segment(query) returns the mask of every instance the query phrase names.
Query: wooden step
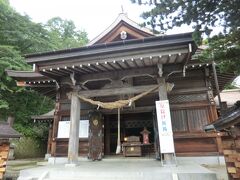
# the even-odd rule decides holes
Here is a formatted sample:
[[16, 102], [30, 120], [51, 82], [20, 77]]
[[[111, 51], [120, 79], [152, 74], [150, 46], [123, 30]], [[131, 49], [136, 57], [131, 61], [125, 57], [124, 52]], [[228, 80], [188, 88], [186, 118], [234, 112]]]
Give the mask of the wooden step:
[[223, 154], [225, 155], [236, 154], [236, 151], [234, 150], [223, 150]]
[[0, 173], [4, 173], [6, 169], [6, 167], [2, 167], [1, 169], [0, 167]]
[[227, 167], [227, 169], [228, 173], [233, 174], [235, 174], [237, 172], [235, 167]]
[[2, 151], [4, 152], [0, 152], [0, 157], [3, 159], [7, 159], [8, 157], [8, 151]]
[[236, 167], [240, 168], [240, 162], [235, 162], [235, 167]]

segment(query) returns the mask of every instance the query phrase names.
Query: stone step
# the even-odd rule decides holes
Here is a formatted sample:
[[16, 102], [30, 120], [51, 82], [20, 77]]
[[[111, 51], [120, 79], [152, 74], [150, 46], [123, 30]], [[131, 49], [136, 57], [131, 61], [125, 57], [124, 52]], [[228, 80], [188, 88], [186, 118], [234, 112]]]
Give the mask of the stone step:
[[203, 167], [193, 163], [179, 163], [178, 166], [161, 166], [160, 162], [155, 160], [149, 161], [119, 161], [112, 161], [90, 162], [81, 162], [76, 166], [71, 167], [64, 165], [53, 165], [43, 166], [26, 170], [21, 171], [20, 176], [22, 180], [26, 177], [39, 177], [38, 180], [78, 180], [76, 179], [85, 180], [216, 180], [216, 174], [210, 171]]

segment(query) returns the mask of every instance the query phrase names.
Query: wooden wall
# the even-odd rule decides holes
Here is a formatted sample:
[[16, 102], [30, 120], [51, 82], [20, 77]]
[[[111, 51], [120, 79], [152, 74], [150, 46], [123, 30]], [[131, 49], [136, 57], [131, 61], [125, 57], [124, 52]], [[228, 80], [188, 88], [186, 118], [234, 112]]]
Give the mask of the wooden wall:
[[0, 140], [0, 180], [3, 179], [4, 174], [6, 170], [6, 163], [7, 161], [10, 148], [10, 145], [8, 141], [9, 140], [3, 141]]
[[[62, 138], [61, 139], [57, 139], [56, 144], [56, 149], [55, 156], [60, 157], [67, 156], [68, 150], [68, 139]], [[88, 139], [80, 139], [79, 142], [79, 156], [83, 156], [87, 157], [88, 153], [88, 149], [89, 145], [88, 143]]]

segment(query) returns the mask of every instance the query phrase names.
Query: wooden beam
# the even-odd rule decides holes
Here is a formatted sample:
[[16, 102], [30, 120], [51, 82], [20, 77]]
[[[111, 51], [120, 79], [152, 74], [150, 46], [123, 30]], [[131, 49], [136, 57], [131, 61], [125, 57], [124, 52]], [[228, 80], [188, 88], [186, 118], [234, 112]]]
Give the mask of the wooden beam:
[[43, 73], [43, 75], [52, 79], [57, 79], [60, 77], [58, 76], [62, 76], [51, 71], [44, 71], [46, 72], [41, 72], [42, 75]]
[[111, 62], [108, 62], [108, 64], [113, 70], [117, 70], [117, 68], [112, 65]]
[[87, 73], [91, 72], [89, 73], [93, 72], [87, 69], [82, 65], [81, 67], [76, 66], [74, 69], [76, 69], [80, 71], [82, 71], [87, 74]]
[[114, 63], [119, 66], [118, 67], [121, 69], [124, 69], [124, 67], [117, 61]]
[[[152, 112], [155, 108], [155, 106], [145, 106], [141, 107], [129, 108], [124, 108], [121, 110], [121, 114], [128, 114], [137, 113]], [[112, 110], [102, 109], [101, 108], [101, 112], [105, 114], [117, 114], [117, 109]]]
[[52, 70], [47, 71], [49, 72], [49, 71], [54, 73], [60, 76], [64, 76], [67, 75], [67, 74], [58, 70], [54, 69], [51, 71]]
[[139, 67], [139, 65], [135, 62], [137, 61], [133, 60], [134, 65], [137, 67]]
[[140, 60], [145, 68], [146, 65], [147, 66], [145, 62], [144, 58], [140, 59]]
[[180, 55], [178, 53], [175, 58], [174, 63], [175, 65], [177, 63], [179, 58], [180, 58]]
[[95, 90], [79, 91], [78, 94], [83, 96], [86, 97], [97, 97], [108, 96], [112, 96], [128, 94], [136, 94], [144, 92], [157, 86], [157, 84], [155, 85], [147, 85], [141, 86], [125, 87], [119, 88], [103, 89]]
[[73, 71], [72, 69], [72, 72], [77, 72], [83, 74], [85, 74], [89, 72], [83, 69], [80, 69], [80, 67], [75, 67]]
[[92, 64], [91, 66], [95, 68], [96, 70], [100, 72], [105, 72], [103, 70], [96, 65]]
[[158, 71], [156, 67], [144, 67], [146, 68], [130, 69], [120, 70], [108, 72], [99, 73], [91, 74], [81, 75], [78, 80], [80, 82], [84, 84], [89, 81], [101, 80], [108, 79], [112, 77], [120, 79], [124, 79], [126, 77], [134, 77], [147, 75], [148, 76], [156, 76]]
[[109, 69], [102, 64], [98, 64], [107, 71], [109, 71]]
[[91, 66], [85, 65], [84, 64], [83, 68], [91, 73], [93, 72], [97, 72], [97, 70], [90, 67]]
[[126, 60], [124, 60], [124, 64], [125, 64], [127, 68], [131, 68], [131, 67]]
[[[97, 97], [112, 96], [123, 95], [132, 94], [136, 94], [144, 92], [152, 88], [157, 86], [157, 84], [153, 84], [154, 85], [131, 86], [133, 87], [112, 88], [106, 89], [90, 90], [78, 91], [79, 95], [81, 95], [85, 97]], [[205, 87], [201, 87], [203, 88], [195, 88], [190, 89], [188, 88], [184, 89], [180, 89], [174, 90], [174, 89], [170, 92], [170, 95], [185, 94], [201, 92], [206, 92], [208, 89]], [[152, 92], [153, 93], [157, 92], [157, 90]]]

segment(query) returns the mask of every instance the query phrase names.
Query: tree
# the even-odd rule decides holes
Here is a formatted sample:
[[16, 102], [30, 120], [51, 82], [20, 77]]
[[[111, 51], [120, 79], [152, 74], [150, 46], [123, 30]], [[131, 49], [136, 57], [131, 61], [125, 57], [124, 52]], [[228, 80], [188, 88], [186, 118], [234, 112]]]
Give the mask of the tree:
[[[150, 26], [154, 29], [163, 30], [169, 29], [174, 27], [184, 25], [182, 24], [192, 25], [195, 31], [193, 35], [195, 40], [199, 44], [201, 44], [201, 34], [204, 33], [209, 36], [213, 27], [218, 26], [223, 27], [223, 32], [220, 34], [209, 39], [209, 49], [205, 52], [204, 57], [208, 59], [213, 59], [218, 62], [221, 66], [223, 71], [234, 71], [240, 73], [239, 63], [240, 37], [239, 38], [240, 30], [240, 10], [240, 0], [233, 0], [229, 1], [225, 0], [178, 0], [174, 1], [164, 0], [149, 0], [148, 3], [152, 5], [153, 8], [149, 11], [145, 12], [141, 15], [145, 20], [145, 26]], [[144, 2], [142, 0], [138, 0], [138, 2], [135, 0], [130, 0], [134, 3], [142, 4]]]
[[32, 22], [28, 16], [23, 16], [18, 13], [13, 9], [10, 6], [8, 1], [6, 0], [0, 0], [0, 45], [14, 46], [16, 50], [20, 51], [21, 55], [22, 54], [37, 52], [51, 50], [55, 48], [51, 45], [51, 41], [48, 32], [43, 28], [41, 24], [36, 23]]
[[19, 51], [15, 50], [13, 46], [6, 46], [0, 45], [0, 119], [6, 119], [10, 117], [13, 119], [16, 119], [14, 125], [22, 134], [33, 137], [39, 137], [40, 135], [32, 130], [34, 125], [30, 117], [32, 115], [45, 113], [53, 108], [53, 104], [52, 100], [42, 96], [35, 92], [27, 89], [16, 86], [16, 82], [5, 74], [5, 69], [24, 70], [29, 70], [30, 67], [26, 64]]
[[16, 50], [20, 51], [21, 54], [27, 54], [31, 53], [56, 50], [77, 47], [85, 45], [88, 41], [87, 34], [85, 31], [78, 31], [74, 25], [73, 21], [69, 20], [63, 20], [58, 17], [50, 19], [45, 25], [38, 23], [32, 22], [28, 16], [23, 16], [18, 13], [12, 8], [7, 0], [0, 0], [0, 45], [14, 46]]
[[77, 30], [75, 26], [73, 21], [69, 20], [64, 20], [59, 17], [55, 17], [47, 21], [45, 27], [48, 31], [50, 36], [50, 38], [55, 48], [59, 49], [70, 48], [79, 47], [85, 45], [88, 41], [87, 34], [85, 31], [81, 31]]
[[21, 70], [31, 70], [31, 66], [27, 65], [22, 55], [28, 53], [32, 53], [44, 51], [48, 51], [81, 46], [87, 43], [87, 33], [83, 31], [78, 31], [72, 21], [63, 20], [60, 18], [54, 18], [48, 21], [47, 25], [32, 22], [28, 16], [23, 16], [16, 12], [9, 4], [8, 0], [0, 0], [0, 120], [5, 120], [9, 117], [14, 117], [15, 119], [14, 127], [21, 133], [26, 136], [29, 136], [35, 138], [46, 138], [46, 131], [47, 127], [44, 125], [36, 126], [31, 119], [31, 115], [39, 115], [50, 111], [54, 106], [54, 102], [50, 99], [41, 95], [34, 91], [25, 88], [17, 87], [15, 81], [6, 75], [5, 71], [6, 69]]

